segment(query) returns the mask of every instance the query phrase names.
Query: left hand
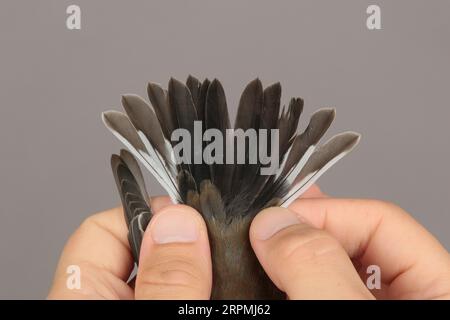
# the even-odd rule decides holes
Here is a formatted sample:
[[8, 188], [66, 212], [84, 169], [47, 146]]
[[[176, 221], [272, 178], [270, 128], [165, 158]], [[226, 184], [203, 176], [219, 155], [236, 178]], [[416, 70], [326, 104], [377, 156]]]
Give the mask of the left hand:
[[[205, 224], [199, 213], [192, 208], [182, 205], [172, 205], [167, 197], [160, 197], [152, 200], [153, 217], [145, 233], [141, 249], [140, 264], [134, 288], [126, 283], [134, 265], [127, 238], [128, 232], [121, 207], [96, 214], [86, 219], [70, 238], [62, 253], [48, 298], [55, 299], [209, 299], [211, 290], [212, 276], [208, 237]], [[72, 265], [79, 266], [81, 289], [71, 289], [66, 285], [68, 277], [67, 268]]]

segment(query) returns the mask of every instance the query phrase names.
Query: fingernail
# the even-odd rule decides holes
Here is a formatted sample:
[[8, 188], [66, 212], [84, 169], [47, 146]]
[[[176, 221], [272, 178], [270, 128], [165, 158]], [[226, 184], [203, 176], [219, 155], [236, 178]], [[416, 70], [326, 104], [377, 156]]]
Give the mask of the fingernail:
[[296, 214], [287, 210], [280, 211], [279, 209], [275, 209], [276, 211], [271, 212], [267, 212], [258, 222], [258, 223], [254, 228], [254, 236], [260, 240], [266, 240], [270, 238], [275, 234], [281, 230], [293, 225], [300, 224], [301, 222]]
[[177, 243], [186, 243], [195, 242], [199, 237], [199, 225], [195, 216], [189, 212], [179, 211], [173, 210], [175, 211], [166, 211], [154, 216], [151, 225], [151, 229], [150, 229], [153, 241], [158, 244]]

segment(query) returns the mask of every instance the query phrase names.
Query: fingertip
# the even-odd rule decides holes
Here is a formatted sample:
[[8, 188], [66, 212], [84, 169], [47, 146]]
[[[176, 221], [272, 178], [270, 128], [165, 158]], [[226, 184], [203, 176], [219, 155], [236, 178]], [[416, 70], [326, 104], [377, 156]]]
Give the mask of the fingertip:
[[275, 234], [281, 230], [293, 225], [301, 223], [301, 221], [296, 214], [292, 211], [288, 209], [279, 207], [273, 207], [262, 210], [259, 214], [258, 213], [252, 222], [250, 229], [250, 240], [266, 240], [270, 238]]
[[177, 204], [164, 207], [158, 214], [153, 216], [145, 232], [140, 253], [140, 262], [136, 285], [136, 297], [140, 298], [171, 299], [185, 298], [189, 299], [208, 298], [211, 290], [212, 276], [211, 262], [207, 230], [205, 222], [199, 212], [189, 206]]
[[151, 206], [153, 213], [153, 214], [157, 214], [163, 209], [174, 204], [170, 198], [171, 197], [165, 196], [155, 196], [157, 197], [152, 197], [150, 201], [151, 202]]
[[339, 242], [326, 232], [315, 227], [296, 212], [282, 208], [269, 208], [259, 213], [255, 218], [250, 229], [250, 237], [253, 249], [266, 273], [278, 288], [286, 293], [291, 299], [318, 298], [322, 293], [324, 297], [333, 298], [353, 298], [370, 297], [362, 284], [349, 258]]
[[195, 242], [201, 239], [207, 239], [207, 232], [206, 225], [200, 213], [191, 207], [180, 204], [170, 204], [161, 209], [158, 213], [152, 217], [144, 234], [141, 250], [141, 258], [143, 253], [149, 252], [149, 247], [157, 244], [182, 243], [186, 243]]

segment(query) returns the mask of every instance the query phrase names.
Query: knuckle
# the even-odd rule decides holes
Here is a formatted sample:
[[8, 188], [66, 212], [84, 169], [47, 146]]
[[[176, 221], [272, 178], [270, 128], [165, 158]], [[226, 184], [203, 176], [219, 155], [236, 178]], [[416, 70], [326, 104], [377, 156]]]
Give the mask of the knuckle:
[[82, 221], [79, 228], [81, 230], [87, 230], [91, 229], [94, 224], [95, 226], [95, 219], [97, 218], [93, 217], [96, 215], [92, 215], [90, 216], [89, 216]]
[[82, 230], [90, 230], [99, 226], [101, 221], [102, 213], [96, 213], [85, 218], [80, 225], [79, 229]]
[[200, 268], [191, 260], [184, 258], [171, 258], [158, 261], [157, 263], [148, 263], [138, 275], [137, 282], [139, 283], [135, 290], [142, 290], [138, 293], [144, 295], [154, 290], [160, 290], [163, 288], [167, 288], [187, 290], [195, 290], [199, 288], [202, 282], [202, 277]]
[[370, 206], [374, 208], [381, 212], [394, 212], [392, 211], [404, 212], [404, 210], [396, 204], [392, 202], [379, 200], [370, 200]]
[[85, 218], [81, 223], [77, 231], [80, 232], [84, 233], [89, 232], [94, 232], [98, 230], [99, 228], [102, 229], [106, 230], [110, 232], [111, 230], [109, 226], [108, 222], [111, 222], [111, 216], [110, 211], [106, 211], [104, 212], [96, 213]]
[[409, 213], [395, 203], [386, 201], [378, 200], [369, 200], [368, 204], [365, 208], [369, 208], [365, 213], [368, 219], [373, 218], [379, 221], [385, 217], [397, 217], [405, 219], [412, 219]]

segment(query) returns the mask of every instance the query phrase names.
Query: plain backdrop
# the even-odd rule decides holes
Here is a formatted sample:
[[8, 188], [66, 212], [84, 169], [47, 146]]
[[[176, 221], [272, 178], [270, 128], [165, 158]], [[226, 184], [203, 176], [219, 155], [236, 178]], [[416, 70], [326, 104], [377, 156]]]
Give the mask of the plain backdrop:
[[[209, 1], [205, 0], [175, 1], [1, 0], [0, 8], [0, 298], [45, 298], [61, 251], [69, 235], [90, 214], [119, 205], [119, 199], [109, 164], [110, 155], [122, 146], [102, 125], [100, 115], [106, 109], [120, 110], [120, 94], [133, 93], [145, 96], [147, 81], [166, 84], [171, 76], [184, 80], [191, 73], [200, 78], [219, 78], [224, 86], [233, 119], [241, 91], [247, 82], [259, 76], [265, 86], [279, 80], [283, 87], [283, 104], [293, 95], [305, 98], [305, 111], [301, 123], [303, 129], [310, 114], [320, 107], [331, 106], [337, 108], [337, 118], [327, 136], [346, 130], [358, 131], [364, 135], [358, 149], [320, 178], [320, 187], [333, 196], [375, 198], [397, 203], [409, 212], [450, 248], [449, 182], [450, 64], [450, 2], [413, 0], [295, 1]], [[382, 30], [369, 31], [366, 27], [366, 9], [371, 3], [381, 6]], [[69, 31], [66, 27], [66, 7], [74, 3], [81, 7], [82, 30]], [[149, 188], [154, 195], [164, 193], [152, 178], [148, 177]]]

